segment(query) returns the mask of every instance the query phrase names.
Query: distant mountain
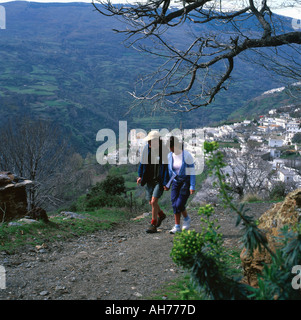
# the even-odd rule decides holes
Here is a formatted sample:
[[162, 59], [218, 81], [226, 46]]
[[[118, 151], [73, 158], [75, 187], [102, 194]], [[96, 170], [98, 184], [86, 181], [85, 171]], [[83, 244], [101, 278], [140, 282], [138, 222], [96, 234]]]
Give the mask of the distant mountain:
[[[185, 128], [201, 127], [205, 125], [227, 119], [230, 115], [241, 107], [245, 110], [254, 106], [248, 103], [265, 91], [279, 86], [277, 79], [271, 79], [268, 73], [244, 59], [235, 59], [236, 70], [232, 78], [232, 84], [228, 91], [221, 94], [212, 106], [186, 114], [157, 114], [153, 116], [144, 113], [144, 109], [136, 110], [129, 114], [125, 114], [133, 101], [128, 92], [133, 91], [138, 77], [149, 73], [159, 65], [159, 61], [151, 56], [125, 47], [122, 43], [124, 36], [114, 33], [111, 29], [120, 27], [122, 23], [115, 18], [105, 17], [96, 12], [91, 4], [79, 3], [50, 3], [18, 2], [14, 1], [2, 4], [6, 9], [6, 29], [0, 31], [0, 124], [6, 122], [8, 118], [24, 115], [39, 118], [51, 119], [64, 126], [66, 133], [72, 133], [72, 143], [80, 153], [95, 152], [97, 145], [95, 139], [98, 129], [111, 128], [117, 131], [119, 120], [128, 120], [128, 129], [137, 128], [148, 130], [152, 128], [166, 128], [171, 129], [181, 126]], [[184, 30], [176, 33], [170, 32], [170, 37], [179, 41], [184, 41], [186, 34]]]

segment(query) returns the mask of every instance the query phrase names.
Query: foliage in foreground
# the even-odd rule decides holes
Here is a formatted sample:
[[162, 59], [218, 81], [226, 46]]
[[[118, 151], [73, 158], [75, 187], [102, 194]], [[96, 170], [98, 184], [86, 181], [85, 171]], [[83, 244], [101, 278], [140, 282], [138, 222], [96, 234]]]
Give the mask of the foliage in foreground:
[[269, 247], [266, 237], [258, 227], [253, 217], [247, 215], [243, 204], [238, 207], [233, 203], [229, 193], [230, 189], [221, 170], [225, 165], [222, 154], [218, 149], [218, 143], [205, 143], [205, 150], [208, 157], [207, 164], [210, 169], [210, 173], [214, 174], [217, 178], [221, 199], [225, 207], [231, 208], [237, 215], [236, 228], [241, 224], [243, 233], [241, 240], [243, 246], [247, 249], [247, 253], [252, 255], [255, 249], [261, 250], [266, 249], [272, 257], [272, 264], [264, 266], [263, 272], [258, 278], [258, 288], [254, 288], [240, 282], [240, 279], [234, 276], [230, 265], [226, 263], [225, 253], [222, 237], [219, 233], [212, 216], [214, 209], [209, 205], [200, 208], [198, 212], [201, 216], [202, 230], [200, 234], [194, 231], [185, 231], [175, 237], [171, 255], [175, 263], [190, 272], [191, 278], [200, 292], [205, 292], [209, 298], [219, 300], [228, 300], [232, 299], [247, 300], [251, 299], [262, 300], [280, 299], [285, 300], [301, 299], [301, 292], [292, 287], [292, 268], [297, 265], [301, 265], [301, 228], [300, 224], [291, 228], [287, 226], [282, 229], [282, 236], [278, 238], [279, 244], [278, 248], [274, 253]]

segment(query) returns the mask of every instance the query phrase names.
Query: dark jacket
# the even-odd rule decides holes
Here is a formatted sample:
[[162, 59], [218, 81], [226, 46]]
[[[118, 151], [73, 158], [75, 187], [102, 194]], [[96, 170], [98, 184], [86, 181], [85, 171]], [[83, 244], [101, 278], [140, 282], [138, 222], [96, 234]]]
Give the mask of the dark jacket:
[[[148, 145], [146, 145], [142, 152], [142, 162], [139, 163], [138, 174], [138, 176], [142, 178], [141, 182], [141, 186], [144, 186], [147, 182], [151, 182], [153, 178], [148, 175], [149, 171], [150, 165], [149, 157], [151, 149]], [[168, 162], [163, 163], [165, 162], [160, 161], [159, 168], [159, 182], [164, 186], [168, 183], [169, 179], [169, 177]], [[146, 159], [146, 151], [147, 153], [147, 162]], [[160, 158], [162, 158], [161, 155]]]

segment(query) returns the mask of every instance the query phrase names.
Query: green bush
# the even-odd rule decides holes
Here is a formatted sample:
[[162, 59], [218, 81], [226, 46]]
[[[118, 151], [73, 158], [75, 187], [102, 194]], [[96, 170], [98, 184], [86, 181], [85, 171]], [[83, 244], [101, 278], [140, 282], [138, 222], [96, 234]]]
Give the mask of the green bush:
[[184, 267], [185, 268], [192, 268], [194, 264], [196, 255], [207, 247], [206, 251], [209, 256], [215, 256], [219, 255], [221, 251], [222, 239], [222, 235], [216, 232], [220, 227], [215, 225], [216, 220], [211, 221], [210, 219], [211, 215], [214, 210], [211, 205], [205, 205], [204, 207], [200, 207], [198, 214], [201, 215], [201, 221], [203, 224], [201, 233], [199, 233], [194, 230], [183, 231], [175, 236], [174, 240], [174, 244], [172, 249], [171, 254], [175, 263]]
[[270, 191], [270, 192], [269, 196], [271, 200], [281, 200], [285, 197], [286, 193], [286, 188], [284, 183], [282, 182], [278, 182], [278, 183], [274, 185]]
[[87, 198], [86, 205], [86, 209], [91, 210], [91, 209], [95, 209], [103, 207], [123, 207], [127, 206], [128, 202], [127, 201], [124, 197], [117, 195], [111, 195], [106, 193], [105, 191], [101, 190], [96, 194], [92, 197]]
[[297, 133], [293, 136], [292, 141], [294, 143], [301, 143], [301, 133], [299, 132]]
[[108, 175], [104, 181], [97, 183], [90, 190], [86, 195], [79, 197], [77, 201], [70, 206], [70, 210], [77, 211], [89, 211], [98, 209], [104, 207], [126, 207], [130, 206], [130, 200], [124, 196], [126, 191], [124, 178], [121, 176], [114, 176]]
[[104, 181], [96, 183], [96, 185], [92, 187], [90, 191], [87, 195], [87, 199], [89, 199], [93, 197], [98, 195], [103, 192], [106, 194], [111, 195], [119, 195], [124, 194], [126, 190], [125, 185], [125, 181], [123, 177], [124, 176], [116, 176], [108, 175], [105, 179]]

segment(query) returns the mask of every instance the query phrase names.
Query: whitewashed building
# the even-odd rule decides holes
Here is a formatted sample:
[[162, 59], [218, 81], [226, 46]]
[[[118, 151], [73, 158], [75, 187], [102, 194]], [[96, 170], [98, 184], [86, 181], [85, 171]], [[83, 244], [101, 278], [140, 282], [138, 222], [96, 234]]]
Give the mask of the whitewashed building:
[[283, 167], [278, 170], [278, 176], [279, 180], [283, 182], [288, 183], [294, 182], [294, 177], [296, 174], [295, 172], [286, 168]]
[[300, 132], [301, 132], [300, 125], [300, 123], [299, 122], [291, 121], [287, 123], [286, 128], [287, 132], [291, 133], [295, 133], [293, 134]]
[[283, 139], [269, 138], [268, 142], [268, 146], [273, 148], [278, 147], [282, 147], [284, 145], [284, 141]]

